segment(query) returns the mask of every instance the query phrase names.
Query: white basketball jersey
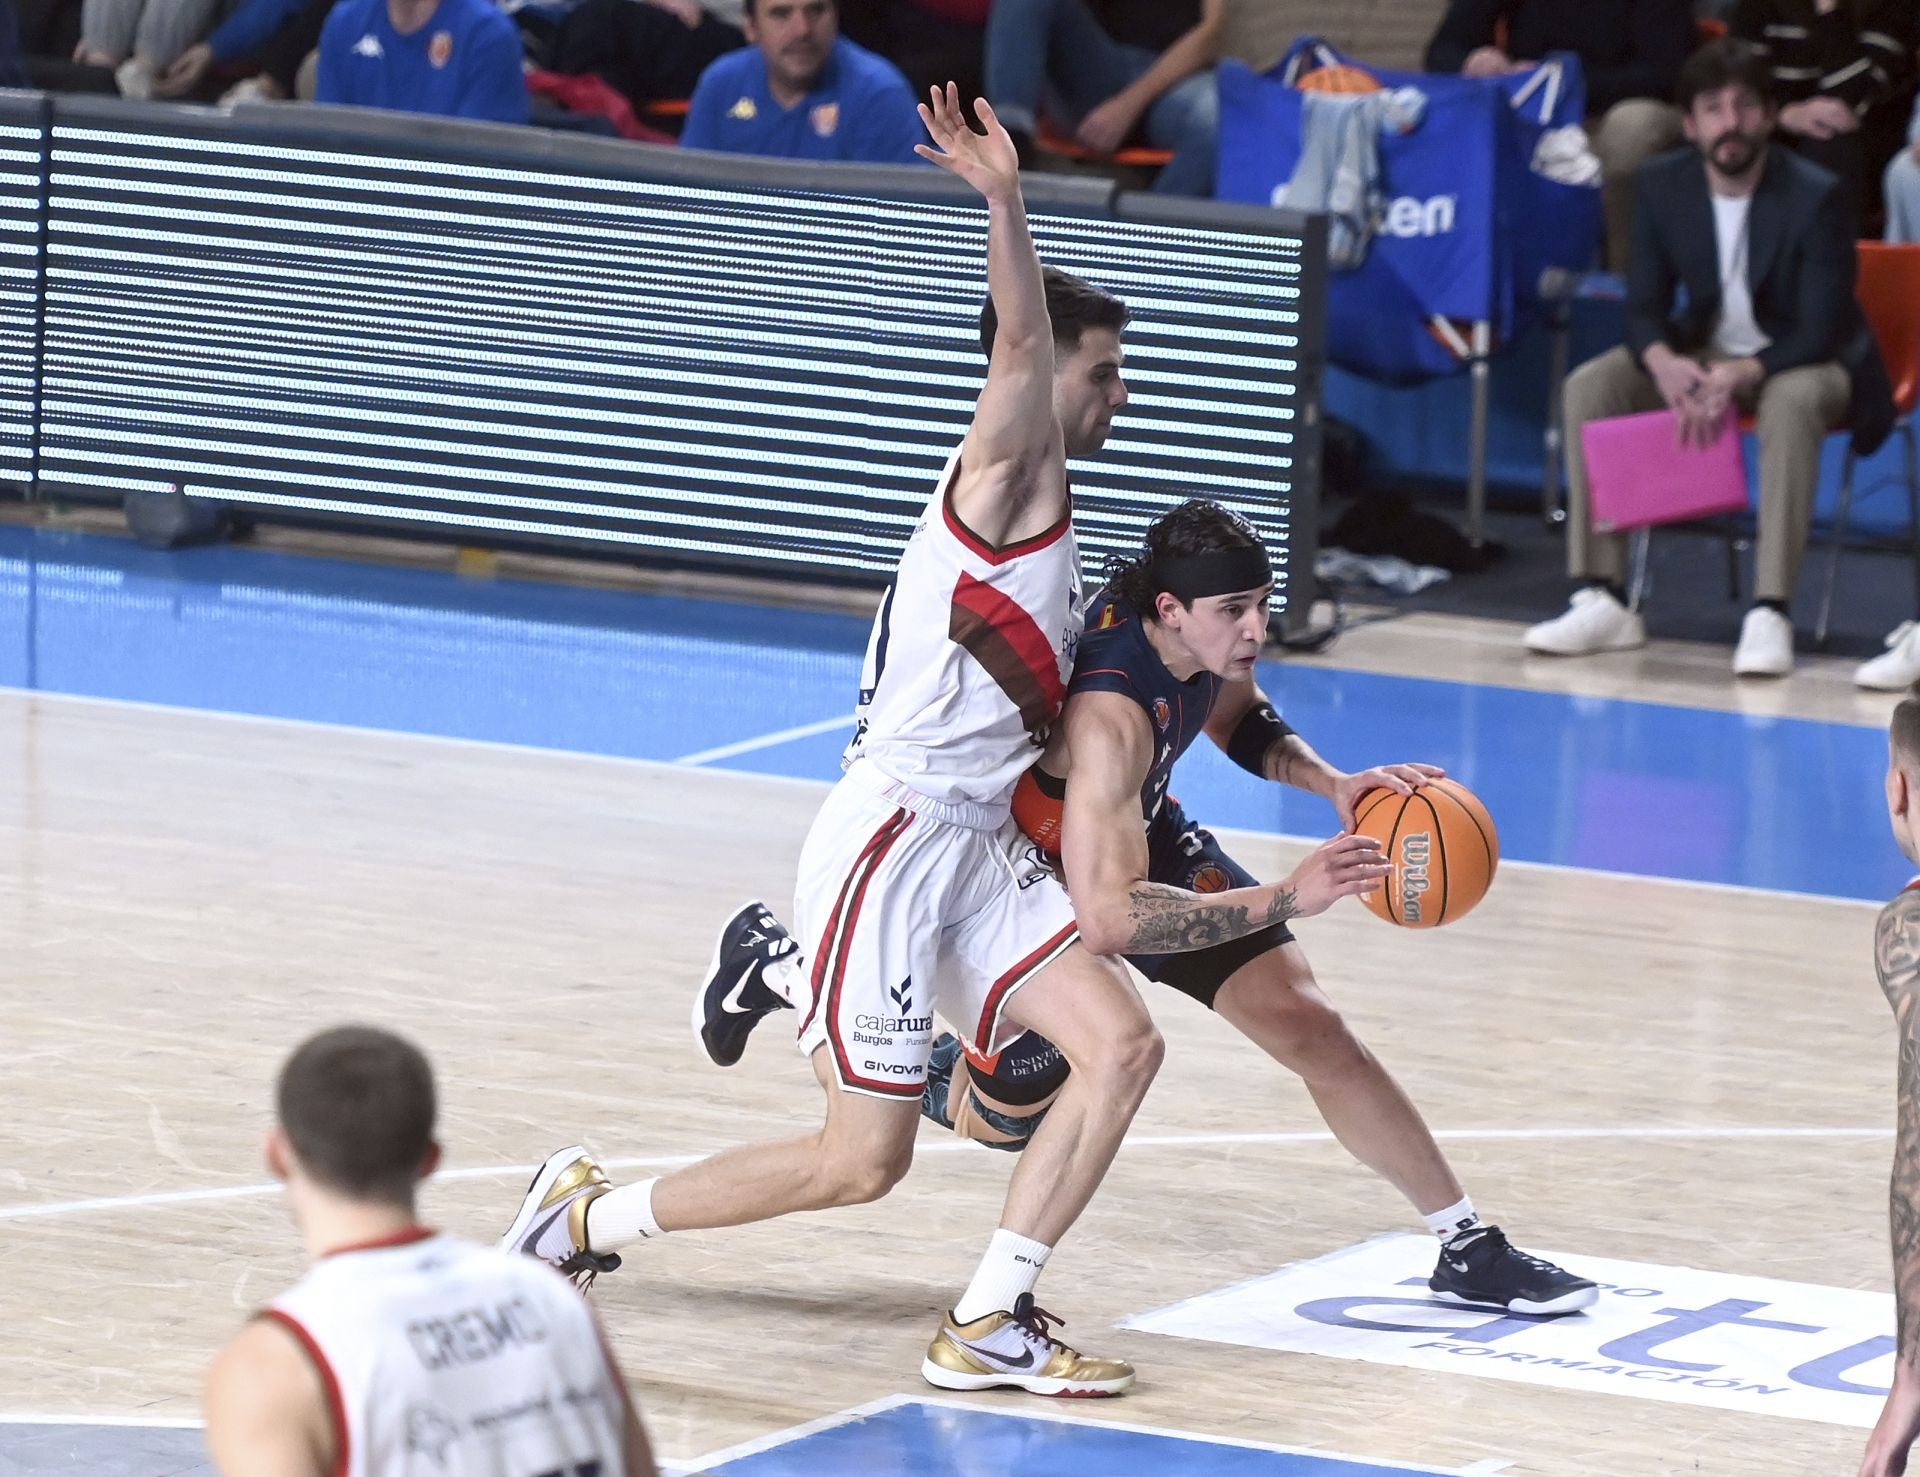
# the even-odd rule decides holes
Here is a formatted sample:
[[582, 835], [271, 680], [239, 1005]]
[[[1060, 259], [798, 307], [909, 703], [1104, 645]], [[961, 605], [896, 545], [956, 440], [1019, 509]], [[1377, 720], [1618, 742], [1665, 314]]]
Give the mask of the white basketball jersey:
[[913, 531], [871, 633], [863, 670], [856, 732], [842, 763], [866, 758], [887, 776], [932, 800], [956, 807], [960, 821], [991, 827], [1003, 819], [1016, 780], [1036, 760], [1062, 704], [1085, 617], [1080, 560], [1069, 517], [1034, 537], [995, 551], [962, 525], [951, 507], [950, 493], [960, 465], [957, 451], [947, 464], [934, 498]]
[[596, 1329], [580, 1295], [557, 1273], [530, 1259], [423, 1231], [403, 1240], [329, 1255], [265, 1311], [295, 1334], [321, 1372], [340, 1449], [336, 1477], [624, 1477], [623, 1407]]

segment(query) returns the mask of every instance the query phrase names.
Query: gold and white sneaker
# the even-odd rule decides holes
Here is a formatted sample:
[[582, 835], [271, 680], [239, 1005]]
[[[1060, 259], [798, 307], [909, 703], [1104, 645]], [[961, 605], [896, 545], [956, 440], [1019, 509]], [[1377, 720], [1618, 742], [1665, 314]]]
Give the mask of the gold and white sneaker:
[[923, 1360], [922, 1375], [931, 1384], [944, 1389], [969, 1391], [1008, 1386], [1039, 1395], [1063, 1397], [1099, 1397], [1119, 1395], [1134, 1383], [1134, 1368], [1122, 1360], [1087, 1358], [1052, 1336], [1050, 1326], [1063, 1321], [1037, 1307], [1030, 1293], [1020, 1295], [1012, 1312], [998, 1311], [966, 1324], [956, 1324], [950, 1312]]
[[502, 1249], [547, 1261], [585, 1290], [597, 1274], [616, 1270], [622, 1262], [617, 1253], [594, 1253], [587, 1244], [586, 1211], [590, 1203], [613, 1188], [602, 1170], [582, 1146], [574, 1145], [550, 1155], [534, 1175], [516, 1217], [497, 1245]]

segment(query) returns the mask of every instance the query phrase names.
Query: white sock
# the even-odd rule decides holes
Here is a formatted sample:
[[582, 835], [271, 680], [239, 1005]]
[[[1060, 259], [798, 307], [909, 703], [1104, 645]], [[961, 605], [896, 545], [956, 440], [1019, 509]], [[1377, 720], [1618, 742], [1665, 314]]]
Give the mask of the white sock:
[[1427, 1226], [1444, 1244], [1461, 1235], [1483, 1228], [1485, 1224], [1474, 1208], [1470, 1197], [1464, 1197], [1457, 1204], [1424, 1217]]
[[653, 1188], [659, 1182], [657, 1177], [626, 1186], [617, 1187], [591, 1202], [586, 1211], [586, 1224], [590, 1248], [597, 1252], [608, 1252], [665, 1234], [655, 1220], [651, 1203]]
[[955, 1323], [969, 1323], [995, 1312], [1011, 1310], [1020, 1295], [1032, 1292], [1051, 1254], [1052, 1248], [1004, 1229], [997, 1229], [970, 1284], [952, 1310]]
[[797, 1007], [799, 1001], [808, 998], [807, 962], [804, 956], [797, 952], [774, 961], [763, 970], [762, 981], [791, 1007]]

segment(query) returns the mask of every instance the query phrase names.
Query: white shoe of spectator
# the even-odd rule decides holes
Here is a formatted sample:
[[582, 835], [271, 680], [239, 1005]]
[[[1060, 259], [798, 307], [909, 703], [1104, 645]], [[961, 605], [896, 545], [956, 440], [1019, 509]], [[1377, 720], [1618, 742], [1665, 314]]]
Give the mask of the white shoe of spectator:
[[1886, 651], [1881, 655], [1862, 664], [1855, 670], [1854, 681], [1860, 687], [1880, 691], [1904, 691], [1920, 679], [1920, 622], [1907, 621], [1895, 628], [1885, 640]]
[[243, 104], [279, 101], [279, 95], [258, 77], [250, 77], [237, 82], [224, 93], [219, 100], [219, 107], [229, 110]]
[[1733, 672], [1739, 676], [1785, 676], [1791, 672], [1793, 665], [1793, 627], [1788, 617], [1768, 607], [1755, 607], [1745, 616], [1733, 660]]
[[1551, 655], [1575, 656], [1636, 648], [1647, 644], [1643, 618], [1620, 602], [1606, 589], [1595, 585], [1575, 592], [1568, 610], [1557, 618], [1531, 626], [1524, 635], [1524, 645], [1529, 651]]
[[150, 63], [143, 57], [133, 56], [121, 63], [114, 71], [115, 82], [122, 97], [131, 100], [149, 100], [153, 96], [156, 74]]

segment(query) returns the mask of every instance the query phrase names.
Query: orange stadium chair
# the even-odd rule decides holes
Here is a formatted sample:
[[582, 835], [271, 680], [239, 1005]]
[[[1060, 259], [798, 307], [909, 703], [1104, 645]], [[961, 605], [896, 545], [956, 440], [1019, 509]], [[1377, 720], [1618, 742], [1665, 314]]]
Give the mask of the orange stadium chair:
[[1069, 160], [1103, 162], [1126, 166], [1158, 169], [1172, 159], [1171, 151], [1146, 147], [1124, 148], [1104, 160], [1073, 140], [1060, 134], [1047, 119], [1041, 118], [1034, 145], [1040, 152]]
[[[1864, 240], [1858, 244], [1859, 268], [1856, 293], [1891, 379], [1898, 418], [1894, 430], [1904, 443], [1904, 481], [1908, 502], [1908, 538], [1916, 582], [1916, 608], [1920, 610], [1920, 456], [1917, 452], [1913, 416], [1920, 403], [1920, 244], [1888, 244]], [[1856, 457], [1849, 445], [1832, 533], [1816, 634], [1817, 641], [1826, 639], [1837, 575], [1839, 553], [1845, 541], [1853, 503]]]

